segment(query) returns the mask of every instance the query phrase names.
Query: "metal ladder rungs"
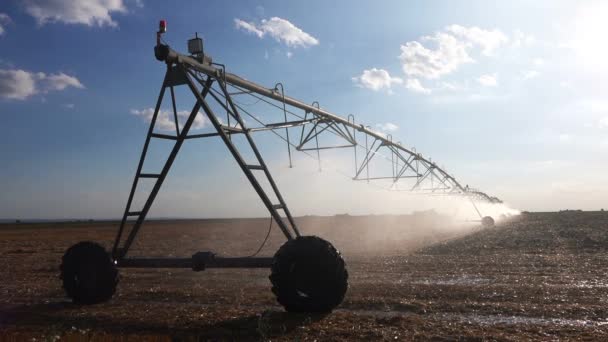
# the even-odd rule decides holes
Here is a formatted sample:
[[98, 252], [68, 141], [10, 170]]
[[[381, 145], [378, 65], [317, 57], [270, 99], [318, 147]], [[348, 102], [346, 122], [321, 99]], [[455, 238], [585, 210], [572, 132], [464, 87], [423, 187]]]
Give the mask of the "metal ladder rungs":
[[140, 176], [138, 177], [143, 178], [159, 178], [160, 176], [160, 174], [152, 174], [146, 173], [142, 173], [138, 175]]
[[263, 169], [265, 168], [260, 165], [246, 165], [246, 169], [247, 168], [250, 170], [265, 170]]
[[177, 136], [168, 135], [166, 134], [153, 133], [152, 132], [151, 137], [156, 138], [171, 140], [177, 140]]
[[272, 205], [273, 209], [278, 210], [278, 209], [282, 209], [285, 207], [281, 204], [274, 204], [276, 205]]
[[142, 212], [140, 211], [136, 211], [138, 212], [127, 212], [127, 216], [137, 216], [141, 215]]

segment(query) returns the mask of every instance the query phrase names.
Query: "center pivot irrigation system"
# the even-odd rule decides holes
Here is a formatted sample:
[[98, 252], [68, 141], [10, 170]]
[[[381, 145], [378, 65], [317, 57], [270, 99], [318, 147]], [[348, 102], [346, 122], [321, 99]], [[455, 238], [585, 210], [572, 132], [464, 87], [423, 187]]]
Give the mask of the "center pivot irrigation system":
[[[346, 292], [348, 275], [343, 258], [331, 243], [314, 236], [302, 236], [292, 215], [252, 137], [255, 132], [270, 132], [285, 140], [290, 167], [292, 166], [292, 149], [316, 156], [320, 164], [320, 151], [334, 149], [352, 149], [354, 153], [354, 180], [389, 182], [390, 190], [404, 190], [435, 194], [455, 195], [468, 197], [485, 225], [493, 224], [492, 217], [482, 217], [474, 201], [500, 203], [499, 199], [462, 185], [451, 175], [428, 158], [393, 141], [391, 136], [374, 131], [368, 126], [356, 123], [354, 116], [342, 117], [321, 109], [318, 103], [307, 104], [285, 95], [282, 84], [267, 88], [225, 71], [224, 65], [213, 63], [211, 58], [204, 53], [202, 39], [197, 37], [188, 41], [189, 55], [180, 54], [162, 42], [161, 36], [166, 30], [166, 21], [161, 21], [154, 50], [156, 59], [165, 63], [167, 68], [124, 213], [111, 254], [100, 245], [92, 242], [80, 242], [69, 248], [62, 259], [61, 275], [66, 293], [76, 303], [91, 304], [108, 301], [115, 291], [118, 280], [117, 267], [156, 268], [191, 268], [197, 272], [209, 268], [271, 268], [272, 291], [287, 311], [304, 312], [328, 312], [340, 304]], [[135, 258], [126, 256], [185, 140], [219, 136], [257, 193], [272, 217], [288, 241], [271, 257], [220, 257], [211, 252], [197, 252], [190, 258]], [[151, 139], [159, 139], [171, 142], [173, 146], [161, 171], [155, 174], [142, 171]], [[266, 124], [237, 100], [237, 96], [248, 96], [279, 111], [283, 120]], [[175, 123], [175, 134], [158, 133], [155, 128], [167, 88], [170, 93], [173, 119]], [[180, 128], [177, 109], [175, 87], [183, 86], [196, 98], [192, 109]], [[141, 209], [131, 209], [139, 181], [150, 178], [154, 184]], [[213, 127], [213, 131], [201, 134], [189, 134], [199, 114], [205, 116]], [[372, 165], [380, 159], [391, 163], [385, 168], [376, 168]], [[290, 139], [290, 130], [293, 135], [296, 129], [298, 140]], [[239, 136], [245, 143], [234, 143]], [[370, 171], [385, 172], [370, 176]], [[329, 144], [323, 140], [331, 137]]]

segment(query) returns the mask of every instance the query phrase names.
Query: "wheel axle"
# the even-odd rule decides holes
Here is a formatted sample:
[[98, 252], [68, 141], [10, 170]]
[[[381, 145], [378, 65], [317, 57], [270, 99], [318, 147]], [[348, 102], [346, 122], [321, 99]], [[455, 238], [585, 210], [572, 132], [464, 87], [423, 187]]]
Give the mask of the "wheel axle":
[[198, 252], [190, 258], [127, 258], [117, 261], [117, 266], [121, 268], [190, 268], [195, 271], [202, 271], [208, 268], [270, 268], [274, 258], [266, 257], [238, 257], [232, 258], [216, 257], [212, 252]]

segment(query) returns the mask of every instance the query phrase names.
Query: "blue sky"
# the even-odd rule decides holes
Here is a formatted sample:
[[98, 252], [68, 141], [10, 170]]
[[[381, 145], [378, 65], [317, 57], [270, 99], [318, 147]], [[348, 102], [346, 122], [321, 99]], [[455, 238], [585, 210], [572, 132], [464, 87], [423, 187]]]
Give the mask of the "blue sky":
[[[390, 134], [440, 163], [462, 181], [508, 201], [511, 206], [522, 210], [595, 209], [607, 207], [608, 101], [606, 90], [608, 48], [605, 43], [607, 4], [590, 1], [469, 1], [461, 3], [446, 1], [405, 2], [325, 1], [288, 2], [282, 1], [185, 1], [73, 0], [6, 1], [0, 3], [0, 111], [3, 121], [0, 137], [0, 218], [119, 217], [124, 207], [147, 127], [145, 111], [154, 105], [165, 69], [154, 59], [152, 50], [159, 18], [168, 20], [167, 42], [182, 52], [195, 31], [205, 39], [205, 51], [232, 72], [269, 87], [281, 81], [289, 95], [308, 102], [319, 101], [322, 107], [344, 116], [353, 112], [358, 120]], [[183, 149], [151, 215], [199, 217], [265, 214], [220, 142], [208, 140]], [[295, 214], [346, 212], [383, 212], [386, 207], [397, 213], [419, 208], [420, 200], [368, 192], [364, 187], [333, 179], [330, 171], [321, 176], [303, 160], [300, 169], [287, 169], [285, 149], [261, 137], [260, 146]], [[178, 110], [188, 110], [191, 103], [185, 103]], [[444, 205], [424, 200], [426, 206]], [[342, 160], [337, 155], [335, 162], [339, 170]]]

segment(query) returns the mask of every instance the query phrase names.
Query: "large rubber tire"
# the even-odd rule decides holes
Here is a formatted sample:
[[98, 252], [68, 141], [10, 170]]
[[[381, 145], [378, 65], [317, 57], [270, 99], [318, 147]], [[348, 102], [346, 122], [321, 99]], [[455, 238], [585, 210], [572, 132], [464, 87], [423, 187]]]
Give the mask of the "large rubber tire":
[[486, 216], [482, 218], [482, 225], [487, 228], [492, 227], [495, 225], [495, 221], [494, 220], [491, 216]]
[[343, 260], [339, 252], [331, 243], [315, 236], [303, 236], [286, 242], [275, 254], [270, 277], [272, 285], [272, 291], [276, 296], [278, 302], [289, 312], [308, 312], [323, 313], [330, 312], [342, 302], [348, 287], [348, 273]]
[[72, 299], [74, 303], [83, 304], [95, 304], [108, 301], [115, 292], [118, 281], [118, 271], [110, 256], [102, 246], [96, 243], [87, 241], [80, 242], [70, 247], [64, 254], [60, 268], [63, 287], [68, 297]]

